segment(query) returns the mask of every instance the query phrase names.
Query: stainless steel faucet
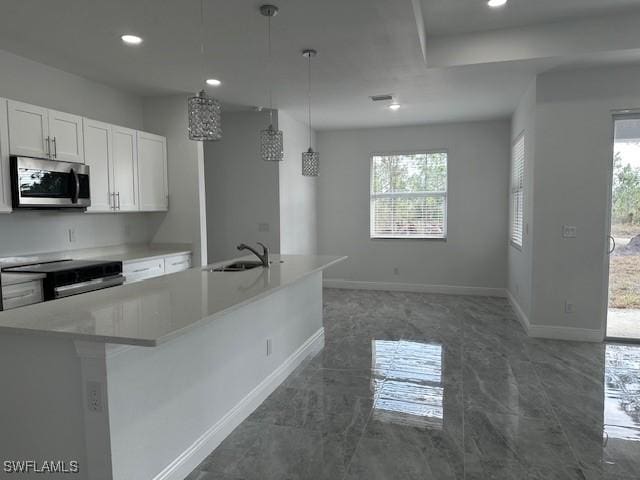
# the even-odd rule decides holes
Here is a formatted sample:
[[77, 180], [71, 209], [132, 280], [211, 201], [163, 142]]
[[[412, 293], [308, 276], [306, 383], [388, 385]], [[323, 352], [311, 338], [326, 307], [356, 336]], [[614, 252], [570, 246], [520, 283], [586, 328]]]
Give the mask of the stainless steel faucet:
[[269, 251], [268, 247], [258, 241], [257, 244], [261, 246], [264, 252], [261, 254], [255, 249], [243, 243], [237, 246], [237, 250], [241, 251], [244, 250], [249, 250], [259, 258], [265, 268], [269, 268], [270, 265], [269, 260]]

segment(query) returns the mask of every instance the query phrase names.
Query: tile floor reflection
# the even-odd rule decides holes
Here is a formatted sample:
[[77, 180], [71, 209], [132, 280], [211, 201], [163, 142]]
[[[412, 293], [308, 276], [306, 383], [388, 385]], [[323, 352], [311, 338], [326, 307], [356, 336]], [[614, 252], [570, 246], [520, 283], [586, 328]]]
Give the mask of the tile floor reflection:
[[326, 344], [322, 352], [299, 368], [189, 476], [187, 480], [402, 479], [634, 480], [640, 479], [640, 347], [611, 344], [595, 344], [529, 339], [524, 333], [505, 299], [390, 292], [349, 291], [325, 289], [324, 313]]

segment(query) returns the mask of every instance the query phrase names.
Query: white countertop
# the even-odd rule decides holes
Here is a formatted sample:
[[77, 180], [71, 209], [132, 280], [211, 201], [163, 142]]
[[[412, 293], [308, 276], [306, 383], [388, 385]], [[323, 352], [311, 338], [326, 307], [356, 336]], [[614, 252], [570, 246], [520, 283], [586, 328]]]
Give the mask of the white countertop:
[[[129, 262], [143, 260], [150, 260], [163, 257], [192, 253], [191, 245], [185, 244], [124, 244], [104, 247], [29, 255], [23, 255], [0, 258], [0, 265], [37, 263], [43, 261], [49, 261], [65, 259], [84, 259]], [[45, 278], [44, 274], [18, 273], [2, 273], [0, 277], [2, 286], [18, 284]]]
[[345, 257], [309, 255], [272, 255], [273, 264], [270, 269], [258, 268], [242, 272], [209, 272], [199, 267], [133, 284], [116, 287], [25, 307], [0, 313], [0, 333], [17, 333], [61, 337], [105, 343], [154, 346], [180, 335], [205, 322], [211, 321], [229, 311], [268, 295], [312, 273], [319, 271], [347, 258]]
[[72, 250], [25, 255], [20, 255], [5, 257], [0, 257], [0, 264], [6, 265], [13, 264], [23, 264], [66, 259], [71, 259], [78, 260], [82, 259], [123, 261], [123, 262], [136, 260], [151, 259], [173, 255], [186, 254], [192, 253], [192, 247], [188, 244], [123, 244], [119, 245]]
[[192, 253], [191, 248], [187, 246], [141, 245], [139, 246], [132, 246], [124, 250], [90, 257], [93, 260], [106, 260], [126, 262], [141, 260], [148, 260], [176, 255], [188, 254]]

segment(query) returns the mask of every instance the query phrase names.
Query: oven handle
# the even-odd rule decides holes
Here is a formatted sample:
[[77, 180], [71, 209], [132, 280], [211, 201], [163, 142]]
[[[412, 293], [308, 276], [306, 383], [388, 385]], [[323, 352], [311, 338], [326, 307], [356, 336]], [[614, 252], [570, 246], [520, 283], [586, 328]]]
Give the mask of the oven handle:
[[80, 190], [80, 182], [79, 177], [76, 171], [72, 168], [71, 170], [70, 168], [70, 173], [73, 177], [74, 181], [74, 191], [72, 195], [72, 202], [73, 204], [77, 204], [78, 202]]
[[102, 289], [122, 285], [126, 279], [122, 274], [96, 279], [90, 281], [64, 286], [58, 287], [54, 289], [54, 296], [56, 299], [78, 294]]

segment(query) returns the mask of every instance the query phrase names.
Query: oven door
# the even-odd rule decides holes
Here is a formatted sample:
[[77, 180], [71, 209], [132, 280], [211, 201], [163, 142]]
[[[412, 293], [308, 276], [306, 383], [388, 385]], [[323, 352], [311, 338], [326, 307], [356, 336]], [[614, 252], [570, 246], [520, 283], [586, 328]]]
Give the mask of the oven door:
[[32, 209], [55, 208], [85, 208], [91, 205], [89, 181], [89, 166], [83, 164], [54, 161], [34, 158], [12, 156], [10, 160], [12, 196], [13, 208], [28, 208]]

